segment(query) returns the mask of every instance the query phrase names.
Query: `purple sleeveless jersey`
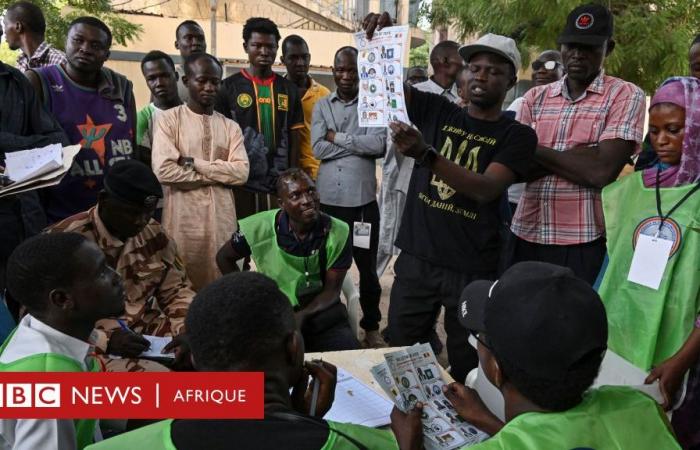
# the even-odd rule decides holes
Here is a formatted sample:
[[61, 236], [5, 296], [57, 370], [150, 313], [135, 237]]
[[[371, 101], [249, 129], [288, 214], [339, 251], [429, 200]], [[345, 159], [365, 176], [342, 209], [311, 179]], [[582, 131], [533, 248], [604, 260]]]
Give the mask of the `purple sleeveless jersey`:
[[80, 144], [82, 148], [76, 157], [70, 171], [58, 185], [45, 189], [45, 196], [48, 222], [52, 223], [88, 209], [96, 204], [98, 194], [103, 187], [103, 177], [112, 165], [120, 160], [132, 158], [132, 129], [135, 118], [130, 115], [130, 106], [123, 100], [110, 100], [99, 95], [96, 89], [90, 89], [78, 85], [71, 80], [60, 66], [56, 65], [35, 70], [43, 84], [48, 108], [61, 125], [71, 144]]

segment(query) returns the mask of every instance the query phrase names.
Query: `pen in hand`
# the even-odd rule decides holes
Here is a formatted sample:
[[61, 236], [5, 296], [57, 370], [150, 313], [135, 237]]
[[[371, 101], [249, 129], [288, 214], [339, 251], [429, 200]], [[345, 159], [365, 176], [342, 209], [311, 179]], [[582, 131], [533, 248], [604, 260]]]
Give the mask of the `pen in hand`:
[[130, 329], [126, 323], [126, 322], [121, 319], [116, 319], [119, 324], [122, 330], [134, 336], [137, 336], [144, 341], [148, 343], [148, 345], [144, 351], [148, 350], [151, 346], [150, 341], [147, 340], [137, 333]]
[[133, 332], [122, 319], [117, 319], [117, 321], [119, 324], [122, 330], [127, 331], [125, 332], [133, 333]]

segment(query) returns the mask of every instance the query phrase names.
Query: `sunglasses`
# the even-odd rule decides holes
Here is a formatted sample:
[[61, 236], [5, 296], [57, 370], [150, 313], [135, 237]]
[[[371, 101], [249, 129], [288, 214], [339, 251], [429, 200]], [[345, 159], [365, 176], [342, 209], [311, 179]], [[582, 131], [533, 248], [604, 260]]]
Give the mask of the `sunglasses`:
[[535, 60], [531, 65], [533, 71], [537, 71], [541, 69], [543, 67], [547, 70], [551, 71], [555, 69], [559, 66], [559, 63], [555, 61], [548, 61], [544, 62]]

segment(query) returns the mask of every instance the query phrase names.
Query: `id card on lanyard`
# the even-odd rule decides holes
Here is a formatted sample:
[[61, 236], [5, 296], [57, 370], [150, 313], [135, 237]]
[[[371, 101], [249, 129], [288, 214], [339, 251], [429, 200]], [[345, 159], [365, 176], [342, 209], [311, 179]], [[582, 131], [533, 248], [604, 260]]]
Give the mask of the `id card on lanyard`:
[[659, 180], [660, 171], [657, 169], [656, 180], [656, 203], [658, 216], [660, 220], [656, 234], [652, 236], [640, 234], [637, 240], [627, 280], [653, 289], [658, 291], [667, 265], [669, 260], [674, 242], [659, 236], [664, 223], [676, 209], [695, 193], [700, 187], [699, 183], [672, 207], [666, 215], [662, 214]]
[[352, 240], [354, 248], [355, 247], [363, 249], [370, 249], [370, 243], [372, 223], [364, 222], [364, 215], [362, 211], [361, 216], [361, 220], [358, 222], [353, 220]]

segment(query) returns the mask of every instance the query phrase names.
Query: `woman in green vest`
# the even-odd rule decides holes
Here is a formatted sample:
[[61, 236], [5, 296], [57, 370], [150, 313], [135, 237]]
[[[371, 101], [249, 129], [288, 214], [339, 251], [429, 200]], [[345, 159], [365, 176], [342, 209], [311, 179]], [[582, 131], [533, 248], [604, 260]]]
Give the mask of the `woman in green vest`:
[[687, 396], [682, 406], [674, 413], [673, 424], [679, 439], [685, 446], [700, 444], [700, 382], [696, 365], [700, 351], [700, 321], [697, 314], [700, 309], [700, 196], [698, 192], [700, 176], [700, 80], [690, 77], [676, 77], [665, 81], [652, 98], [649, 111], [649, 138], [658, 160], [654, 166], [626, 177], [606, 187], [602, 194], [605, 218], [609, 261], [599, 292], [606, 307], [609, 326], [609, 347], [641, 369], [652, 370], [646, 382], [659, 381], [667, 409], [673, 407], [685, 374], [690, 370]]

